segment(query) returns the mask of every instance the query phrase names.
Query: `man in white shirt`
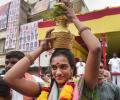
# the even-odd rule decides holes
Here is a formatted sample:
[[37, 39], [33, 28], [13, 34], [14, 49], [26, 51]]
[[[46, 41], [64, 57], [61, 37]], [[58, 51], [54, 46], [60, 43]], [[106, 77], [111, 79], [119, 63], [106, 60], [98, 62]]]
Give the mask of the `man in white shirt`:
[[[116, 53], [113, 53], [113, 58], [110, 59], [108, 63], [109, 64], [109, 68], [112, 74], [114, 73], [118, 73], [119, 74], [120, 72], [120, 58], [117, 57]], [[119, 82], [120, 84], [120, 75], [116, 75], [112, 75], [112, 81], [113, 83], [118, 85], [119, 86], [120, 86]]]
[[77, 76], [83, 75], [85, 70], [85, 64], [82, 60], [82, 58], [79, 58], [79, 62], [76, 63], [77, 72]]

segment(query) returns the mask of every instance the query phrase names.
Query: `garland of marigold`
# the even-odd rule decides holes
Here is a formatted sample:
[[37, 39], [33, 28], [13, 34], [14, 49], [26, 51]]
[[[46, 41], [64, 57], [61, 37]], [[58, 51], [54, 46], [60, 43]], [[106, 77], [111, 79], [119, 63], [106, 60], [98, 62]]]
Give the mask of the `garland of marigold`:
[[[75, 86], [74, 82], [70, 82], [66, 83], [61, 92], [59, 98], [59, 100], [72, 100], [73, 93], [74, 87]], [[38, 100], [48, 100], [49, 90], [50, 92], [50, 87], [43, 87], [41, 93], [37, 99]]]

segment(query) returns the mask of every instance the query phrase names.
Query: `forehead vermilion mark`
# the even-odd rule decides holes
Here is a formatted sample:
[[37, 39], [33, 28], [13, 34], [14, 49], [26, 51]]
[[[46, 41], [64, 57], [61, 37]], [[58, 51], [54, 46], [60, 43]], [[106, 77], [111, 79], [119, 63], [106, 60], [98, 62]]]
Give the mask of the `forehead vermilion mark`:
[[57, 62], [56, 65], [59, 65], [61, 63]]

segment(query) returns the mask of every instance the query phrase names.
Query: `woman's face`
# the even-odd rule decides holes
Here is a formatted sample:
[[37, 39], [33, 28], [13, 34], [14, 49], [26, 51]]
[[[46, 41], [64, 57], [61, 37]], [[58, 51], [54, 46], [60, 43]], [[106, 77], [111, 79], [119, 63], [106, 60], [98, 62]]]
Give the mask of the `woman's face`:
[[55, 79], [59, 86], [63, 86], [66, 81], [68, 81], [68, 79], [70, 79], [73, 73], [73, 72], [69, 63], [68, 59], [63, 55], [60, 55], [52, 58], [51, 66], [52, 68], [51, 69], [53, 78]]

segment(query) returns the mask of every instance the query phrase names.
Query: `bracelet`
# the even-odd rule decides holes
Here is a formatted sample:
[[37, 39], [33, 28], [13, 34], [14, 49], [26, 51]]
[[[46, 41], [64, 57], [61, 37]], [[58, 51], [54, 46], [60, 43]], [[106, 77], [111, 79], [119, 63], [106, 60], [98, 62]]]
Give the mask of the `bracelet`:
[[91, 30], [91, 28], [86, 26], [84, 27], [82, 27], [79, 32], [80, 35], [83, 31], [87, 30]]
[[28, 59], [31, 65], [32, 65], [34, 61], [33, 57], [29, 54], [26, 54], [26, 56]]

